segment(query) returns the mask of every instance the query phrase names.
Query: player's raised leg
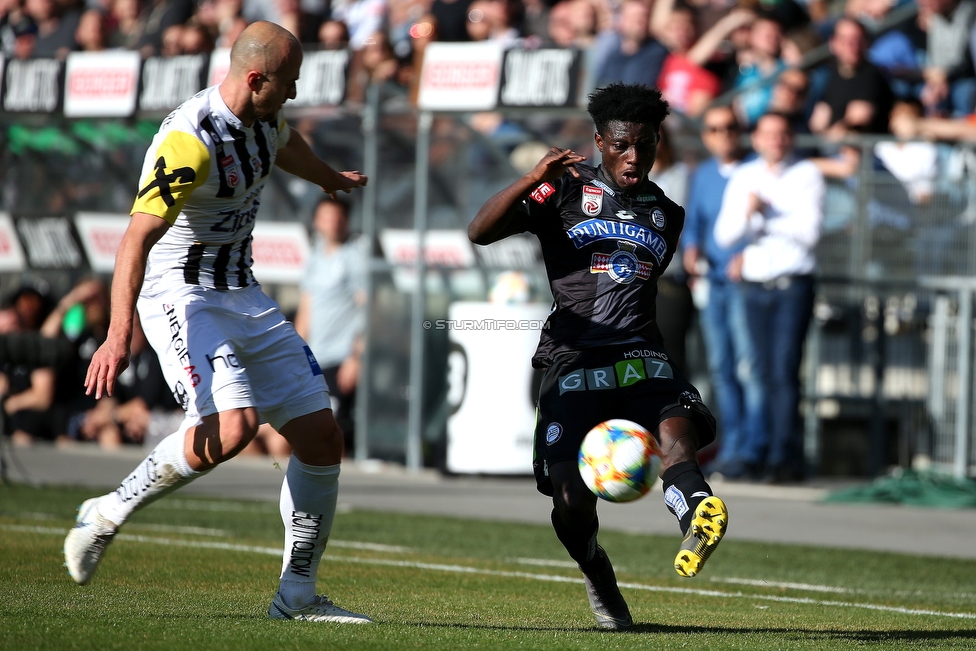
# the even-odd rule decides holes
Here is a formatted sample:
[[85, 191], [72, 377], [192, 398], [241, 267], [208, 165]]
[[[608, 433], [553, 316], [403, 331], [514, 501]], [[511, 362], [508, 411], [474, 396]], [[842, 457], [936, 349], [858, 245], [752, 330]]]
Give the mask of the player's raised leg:
[[562, 461], [553, 464], [548, 468], [554, 489], [553, 501], [554, 507], [551, 518], [557, 537], [583, 573], [590, 606], [599, 627], [615, 630], [624, 630], [632, 626], [633, 621], [627, 605], [619, 590], [612, 565], [606, 552], [597, 542], [599, 523], [596, 511], [596, 497], [586, 486], [579, 473], [577, 461]]
[[724, 502], [713, 494], [697, 463], [695, 455], [698, 445], [694, 422], [690, 418], [674, 417], [662, 422], [658, 430], [662, 460], [662, 484], [666, 506], [677, 518], [684, 537], [674, 563], [675, 570], [680, 576], [693, 577], [698, 574], [705, 563], [725, 534], [728, 523], [728, 512]]
[[317, 571], [331, 531], [336, 509], [340, 463], [343, 453], [343, 434], [333, 418], [331, 410], [323, 409], [291, 420], [279, 430], [293, 448], [280, 497], [280, 510], [285, 529], [284, 555], [279, 588], [269, 608], [270, 618], [343, 623], [371, 623], [370, 617], [337, 607], [327, 596], [316, 594]]
[[75, 526], [69, 532], [64, 543], [65, 564], [71, 577], [82, 586], [90, 581], [101, 559], [120, 526], [136, 511], [202, 475], [223, 461], [234, 456], [253, 439], [257, 429], [257, 412], [252, 408], [231, 410], [203, 417], [197, 425], [191, 426], [193, 419], [186, 419], [180, 430], [162, 440], [150, 454], [123, 480], [118, 489], [105, 495], [87, 500], [79, 508]]

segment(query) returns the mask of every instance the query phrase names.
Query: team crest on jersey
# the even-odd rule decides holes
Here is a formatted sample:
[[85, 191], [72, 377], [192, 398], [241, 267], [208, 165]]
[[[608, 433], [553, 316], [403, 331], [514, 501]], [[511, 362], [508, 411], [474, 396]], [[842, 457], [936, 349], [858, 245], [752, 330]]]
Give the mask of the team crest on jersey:
[[650, 277], [653, 267], [650, 263], [641, 261], [636, 254], [636, 245], [629, 242], [618, 242], [618, 250], [610, 254], [602, 253], [593, 253], [591, 260], [591, 273], [607, 273], [611, 279], [620, 284], [631, 284], [635, 279], [646, 280]]
[[543, 204], [547, 198], [554, 193], [554, 187], [546, 181], [540, 185], [530, 194], [530, 198], [539, 204]]
[[603, 197], [604, 191], [600, 188], [587, 185], [584, 185], [582, 190], [581, 209], [583, 213], [589, 216], [596, 216], [601, 214], [603, 206]]
[[255, 178], [261, 176], [261, 172], [262, 166], [260, 158], [256, 155], [251, 157], [250, 163], [253, 169]]
[[666, 226], [666, 218], [664, 212], [659, 208], [655, 207], [651, 212], [650, 216], [652, 225], [656, 228], [660, 230], [664, 230]]
[[229, 155], [223, 157], [220, 162], [226, 176], [228, 184], [232, 187], [236, 187], [240, 181], [240, 175], [239, 168], [233, 156]]
[[560, 439], [562, 432], [562, 428], [561, 424], [557, 422], [553, 422], [547, 427], [546, 434], [546, 441], [547, 445], [553, 445]]

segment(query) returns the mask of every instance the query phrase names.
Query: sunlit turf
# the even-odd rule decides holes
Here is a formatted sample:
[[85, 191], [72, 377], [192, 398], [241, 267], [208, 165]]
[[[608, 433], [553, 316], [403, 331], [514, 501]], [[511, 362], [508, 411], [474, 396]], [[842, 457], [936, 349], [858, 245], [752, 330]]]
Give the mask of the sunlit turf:
[[270, 621], [266, 615], [280, 569], [281, 524], [275, 504], [171, 496], [139, 512], [115, 539], [91, 585], [74, 586], [62, 565], [61, 545], [78, 505], [90, 491], [0, 485], [0, 649], [169, 649], [181, 651], [200, 649], [592, 649], [677, 648], [704, 649], [976, 648], [976, 561], [741, 542], [729, 536], [697, 579], [681, 579], [671, 567], [679, 538], [603, 532], [600, 543], [608, 550], [637, 624], [631, 633], [615, 634], [596, 629], [579, 575], [547, 526], [356, 511], [337, 515], [329, 549], [319, 572], [319, 589], [344, 607], [371, 615], [377, 624], [361, 626]]

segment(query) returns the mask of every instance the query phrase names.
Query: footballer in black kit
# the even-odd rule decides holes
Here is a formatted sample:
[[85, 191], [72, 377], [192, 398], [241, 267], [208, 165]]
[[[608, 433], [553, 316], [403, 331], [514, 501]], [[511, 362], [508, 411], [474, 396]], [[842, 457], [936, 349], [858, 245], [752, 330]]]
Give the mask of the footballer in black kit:
[[540, 239], [554, 304], [532, 363], [544, 373], [538, 400], [534, 468], [539, 491], [553, 498], [552, 523], [557, 536], [583, 572], [591, 609], [599, 626], [618, 631], [632, 626], [631, 614], [618, 588], [608, 555], [598, 543], [597, 497], [585, 486], [578, 470], [578, 452], [584, 436], [593, 426], [615, 417], [635, 421], [654, 433], [661, 451], [662, 481], [666, 506], [676, 516], [685, 537], [674, 563], [681, 576], [695, 576], [727, 530], [727, 506], [712, 493], [697, 464], [695, 452], [715, 438], [715, 422], [696, 389], [671, 365], [656, 320], [656, 281], [676, 253], [685, 211], [646, 178], [655, 160], [660, 128], [669, 110], [659, 91], [642, 85], [613, 84], [592, 93], [587, 108], [596, 125], [595, 141], [603, 160], [598, 168], [582, 164], [584, 156], [554, 147], [533, 170], [488, 200], [468, 228], [471, 241], [484, 245], [514, 234], [529, 231]]

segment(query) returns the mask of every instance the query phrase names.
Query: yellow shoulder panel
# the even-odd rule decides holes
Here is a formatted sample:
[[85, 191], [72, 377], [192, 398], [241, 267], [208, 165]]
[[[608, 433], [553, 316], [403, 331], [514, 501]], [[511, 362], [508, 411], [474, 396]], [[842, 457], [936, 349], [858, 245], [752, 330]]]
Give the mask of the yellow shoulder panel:
[[282, 147], [286, 145], [290, 137], [290, 128], [282, 113], [279, 112], [278, 121], [278, 147]]
[[193, 190], [205, 183], [210, 171], [210, 158], [208, 150], [204, 143], [191, 134], [175, 130], [169, 132], [156, 150], [153, 168], [141, 182], [131, 213], [142, 212], [161, 217], [169, 223], [173, 224]]

